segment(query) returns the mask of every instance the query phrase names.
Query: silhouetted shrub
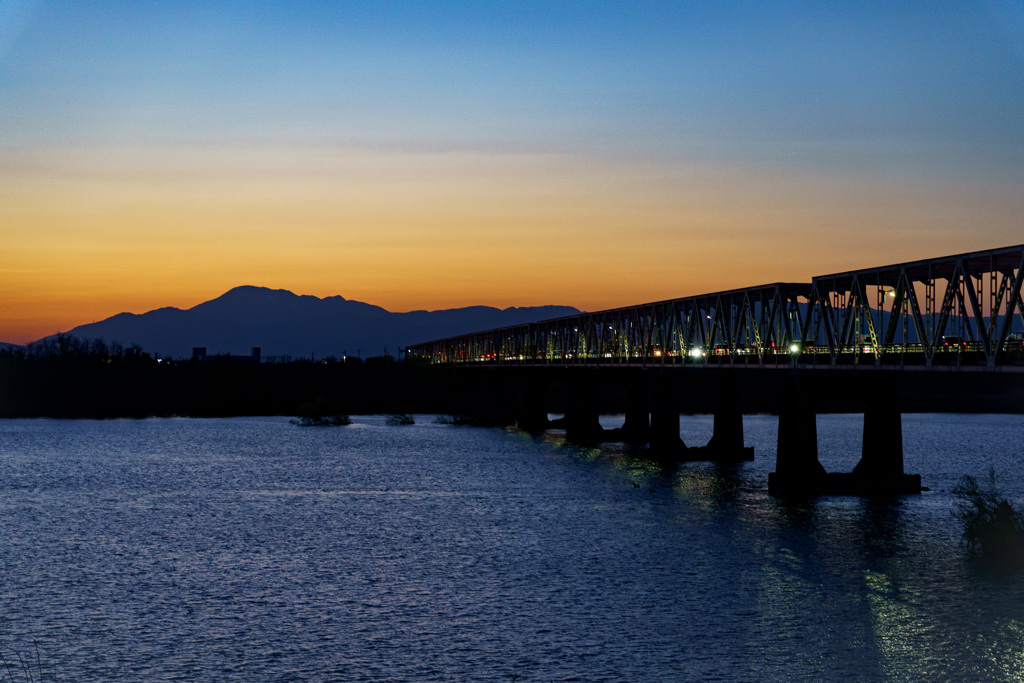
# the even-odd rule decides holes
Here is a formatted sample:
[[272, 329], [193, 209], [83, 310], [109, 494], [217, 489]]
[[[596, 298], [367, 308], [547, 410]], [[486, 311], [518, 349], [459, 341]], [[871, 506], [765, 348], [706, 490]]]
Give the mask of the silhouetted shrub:
[[415, 424], [415, 420], [411, 415], [405, 414], [394, 414], [388, 416], [386, 420], [386, 424], [392, 426], [412, 425]]
[[964, 539], [969, 548], [990, 559], [1024, 562], [1024, 520], [1013, 508], [1010, 502], [999, 493], [996, 486], [996, 476], [994, 468], [990, 468], [987, 482], [983, 484], [973, 477], [966, 474], [952, 492], [958, 498], [955, 514], [962, 522]]
[[315, 400], [301, 405], [298, 410], [298, 420], [291, 421], [300, 426], [343, 426], [351, 423], [348, 415], [343, 412], [339, 403], [320, 397]]

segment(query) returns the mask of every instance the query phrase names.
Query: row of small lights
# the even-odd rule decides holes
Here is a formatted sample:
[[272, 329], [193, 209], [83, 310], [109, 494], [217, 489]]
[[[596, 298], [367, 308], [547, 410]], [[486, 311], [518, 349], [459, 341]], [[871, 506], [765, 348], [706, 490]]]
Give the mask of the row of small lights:
[[[686, 354], [693, 358], [702, 358], [707, 356], [707, 351], [700, 347], [695, 347]], [[788, 347], [791, 354], [801, 354], [801, 346], [797, 343], [793, 343]], [[477, 360], [484, 361], [497, 359], [499, 354], [485, 354], [478, 357]], [[946, 347], [953, 346], [966, 346], [966, 342], [951, 342], [947, 341], [943, 343]], [[525, 356], [521, 354], [517, 356], [506, 356], [504, 360], [524, 360]], [[654, 357], [660, 357], [663, 355], [661, 350], [656, 350], [652, 353]], [[565, 354], [562, 358], [569, 359], [574, 358], [574, 354]], [[871, 352], [873, 347], [865, 346], [863, 352]], [[602, 356], [608, 358], [612, 358], [614, 354], [606, 353]], [[640, 354], [634, 354], [635, 357], [641, 357]], [[1022, 347], [1024, 347], [1024, 341], [1021, 341]], [[736, 353], [742, 353], [740, 350]]]
[[[707, 356], [707, 352], [702, 347], [695, 347], [689, 351], [688, 356], [695, 358], [702, 358]], [[484, 354], [476, 358], [481, 361], [498, 359], [498, 354]], [[789, 349], [790, 353], [797, 354], [800, 352], [800, 345], [795, 343], [790, 345]], [[521, 354], [518, 357], [514, 356], [506, 356], [504, 360], [524, 360], [525, 356]], [[653, 354], [656, 358], [662, 356], [661, 350], [655, 350]], [[565, 354], [562, 358], [569, 359], [574, 358], [573, 354]], [[606, 353], [602, 356], [608, 358], [612, 358], [614, 354]], [[640, 357], [638, 353], [635, 357]]]

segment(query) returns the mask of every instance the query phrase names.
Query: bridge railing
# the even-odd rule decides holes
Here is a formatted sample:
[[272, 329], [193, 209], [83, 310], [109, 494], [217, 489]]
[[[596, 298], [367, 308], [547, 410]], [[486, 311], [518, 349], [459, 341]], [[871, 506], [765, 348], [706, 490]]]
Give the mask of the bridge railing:
[[866, 363], [920, 365], [989, 365], [1023, 360], [1024, 302], [1021, 297], [1024, 245], [816, 277], [809, 283], [778, 283], [588, 313], [458, 336], [409, 346], [406, 357], [437, 363], [543, 364], [740, 365], [845, 365]]

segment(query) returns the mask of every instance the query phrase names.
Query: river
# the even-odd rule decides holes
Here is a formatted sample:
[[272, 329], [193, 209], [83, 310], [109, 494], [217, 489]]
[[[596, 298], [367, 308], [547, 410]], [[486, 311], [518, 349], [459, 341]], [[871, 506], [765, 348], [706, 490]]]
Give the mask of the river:
[[[904, 415], [905, 468], [932, 490], [882, 503], [849, 496], [788, 503], [766, 495], [767, 474], [773, 469], [777, 418], [747, 415], [743, 426], [756, 460], [725, 468], [702, 462], [665, 467], [620, 444], [588, 449], [567, 444], [558, 431], [535, 437], [517, 431], [451, 426], [420, 415], [413, 426], [389, 426], [382, 416], [356, 416], [348, 428], [299, 428], [282, 418], [0, 421], [0, 653], [9, 661], [28, 656], [34, 671], [66, 681], [746, 681], [839, 679], [857, 681], [1020, 681], [1024, 675], [1024, 573], [995, 569], [970, 556], [962, 545], [950, 490], [963, 474], [983, 475], [994, 466], [1004, 494], [1024, 501], [1024, 415]], [[861, 415], [818, 416], [820, 458], [828, 470], [849, 471], [859, 458]], [[711, 436], [711, 417], [682, 417], [684, 441], [699, 446]]]

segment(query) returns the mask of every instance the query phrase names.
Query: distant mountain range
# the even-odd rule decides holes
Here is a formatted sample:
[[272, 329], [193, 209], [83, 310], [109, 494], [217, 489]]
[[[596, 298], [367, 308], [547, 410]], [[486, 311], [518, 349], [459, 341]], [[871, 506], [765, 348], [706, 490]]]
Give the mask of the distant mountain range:
[[191, 358], [193, 347], [205, 347], [208, 354], [248, 355], [252, 347], [260, 347], [263, 356], [322, 357], [345, 355], [367, 357], [388, 354], [397, 356], [398, 349], [407, 345], [474, 331], [490, 329], [574, 314], [578, 309], [565, 306], [515, 307], [503, 309], [481, 306], [432, 311], [394, 313], [377, 306], [336, 296], [323, 298], [297, 295], [289, 291], [242, 285], [221, 296], [186, 310], [170, 307], [139, 314], [122, 313], [101, 321], [76, 327], [67, 333], [81, 339], [103, 339], [108, 343], [117, 342], [125, 346], [138, 344], [144, 351], [174, 358]]

